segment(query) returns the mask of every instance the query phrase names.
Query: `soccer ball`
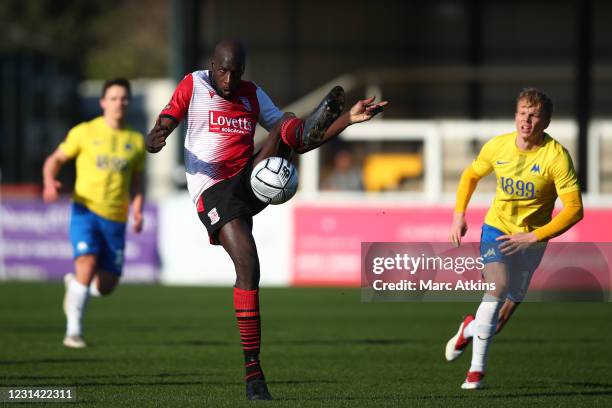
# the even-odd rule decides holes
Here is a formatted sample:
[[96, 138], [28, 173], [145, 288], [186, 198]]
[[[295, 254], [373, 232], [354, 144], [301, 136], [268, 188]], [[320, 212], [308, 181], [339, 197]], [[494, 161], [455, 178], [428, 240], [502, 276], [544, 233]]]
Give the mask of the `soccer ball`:
[[298, 185], [298, 175], [297, 170], [293, 164], [282, 158], [278, 157], [270, 157], [263, 160], [256, 165], [251, 174], [250, 181], [253, 192], [259, 200], [267, 204], [281, 204], [289, 200], [296, 192]]

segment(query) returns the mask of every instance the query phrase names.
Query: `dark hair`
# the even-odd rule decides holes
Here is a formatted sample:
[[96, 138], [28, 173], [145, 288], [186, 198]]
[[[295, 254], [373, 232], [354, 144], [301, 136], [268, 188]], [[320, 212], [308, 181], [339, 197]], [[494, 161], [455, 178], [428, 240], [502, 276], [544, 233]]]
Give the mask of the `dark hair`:
[[105, 95], [108, 88], [115, 85], [120, 86], [126, 89], [129, 98], [130, 96], [131, 98], [131, 87], [130, 83], [127, 79], [123, 78], [113, 78], [115, 79], [110, 79], [105, 81], [103, 86], [102, 88], [102, 92], [101, 96], [103, 99]]
[[549, 119], [551, 118], [554, 110], [554, 106], [551, 98], [544, 93], [535, 88], [524, 88], [519, 94], [517, 98], [517, 104], [523, 100], [530, 106], [538, 106], [543, 114]]

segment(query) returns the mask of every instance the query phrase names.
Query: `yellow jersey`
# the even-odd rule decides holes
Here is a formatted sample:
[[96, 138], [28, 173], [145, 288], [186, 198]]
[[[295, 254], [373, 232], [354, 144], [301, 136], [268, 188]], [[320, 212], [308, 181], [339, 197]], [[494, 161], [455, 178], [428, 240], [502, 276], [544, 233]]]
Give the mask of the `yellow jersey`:
[[73, 198], [75, 202], [82, 204], [95, 213], [103, 217], [114, 221], [125, 222], [128, 216], [131, 183], [134, 172], [142, 172], [144, 168], [145, 151], [144, 146], [144, 139], [142, 134], [130, 128], [114, 129], [108, 126], [102, 116], [89, 121], [81, 123], [70, 130], [66, 138], [59, 147], [68, 158], [76, 158], [76, 180]]
[[508, 234], [523, 232], [530, 232], [550, 222], [556, 199], [558, 195], [580, 190], [573, 164], [570, 155], [560, 143], [545, 133], [543, 144], [533, 151], [521, 151], [515, 144], [517, 133], [513, 132], [495, 137], [486, 143], [472, 164], [472, 169], [478, 176], [482, 177], [494, 171], [497, 179], [496, 194], [492, 205], [486, 215], [485, 223], [494, 227]]

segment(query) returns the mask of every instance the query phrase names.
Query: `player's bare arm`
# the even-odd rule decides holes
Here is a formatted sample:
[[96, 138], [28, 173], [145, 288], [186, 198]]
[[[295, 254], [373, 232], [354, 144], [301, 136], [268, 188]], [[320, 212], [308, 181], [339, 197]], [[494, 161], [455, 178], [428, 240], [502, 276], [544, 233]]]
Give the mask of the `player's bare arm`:
[[156, 153], [160, 151], [166, 144], [166, 139], [178, 125], [178, 122], [172, 118], [167, 116], [160, 116], [157, 120], [154, 127], [149, 133], [146, 138], [146, 148], [149, 153]]
[[43, 200], [48, 203], [57, 200], [61, 186], [61, 183], [56, 178], [56, 177], [64, 163], [68, 162], [68, 158], [58, 147], [45, 161], [43, 167]]
[[375, 97], [371, 97], [366, 99], [358, 101], [351, 109], [349, 113], [350, 124], [358, 123], [370, 120], [376, 115], [382, 112], [384, 108], [388, 103], [388, 101], [382, 101], [374, 104]]
[[375, 97], [371, 97], [363, 100], [360, 100], [347, 112], [338, 117], [330, 126], [327, 130], [322, 140], [318, 143], [308, 147], [307, 149], [300, 150], [299, 153], [305, 153], [326, 143], [339, 134], [350, 125], [367, 121], [383, 111], [385, 106], [388, 104], [388, 101], [382, 101], [374, 104]]
[[360, 100], [347, 112], [343, 114], [335, 121], [331, 125], [326, 132], [323, 143], [339, 134], [347, 127], [353, 124], [367, 121], [371, 119], [376, 115], [383, 111], [384, 107], [388, 104], [388, 101], [382, 101], [374, 104], [375, 97], [371, 97], [363, 100]]
[[133, 231], [137, 233], [141, 232], [143, 228], [143, 214], [144, 198], [144, 194], [143, 171], [135, 171], [132, 177], [132, 184], [131, 188], [132, 196], [132, 200], [131, 204], [133, 223]]

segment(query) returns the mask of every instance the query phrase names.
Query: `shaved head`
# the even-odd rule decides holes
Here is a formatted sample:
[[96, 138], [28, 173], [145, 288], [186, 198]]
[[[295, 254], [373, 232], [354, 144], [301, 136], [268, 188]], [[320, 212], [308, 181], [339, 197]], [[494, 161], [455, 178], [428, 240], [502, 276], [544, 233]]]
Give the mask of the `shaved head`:
[[241, 42], [234, 40], [221, 40], [215, 47], [213, 55], [210, 62], [211, 81], [216, 93], [226, 99], [231, 99], [233, 93], [239, 86], [244, 72], [246, 55], [244, 46]]
[[215, 47], [213, 55], [213, 60], [219, 63], [226, 61], [230, 61], [235, 62], [240, 65], [244, 66], [245, 62], [245, 50], [244, 46], [241, 42], [234, 40], [227, 39], [219, 42]]

